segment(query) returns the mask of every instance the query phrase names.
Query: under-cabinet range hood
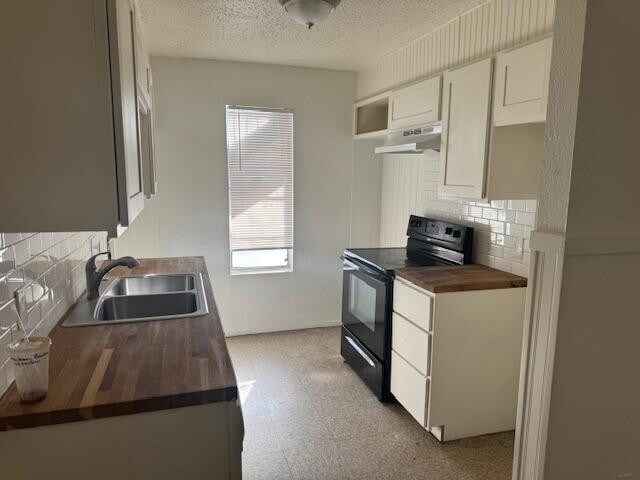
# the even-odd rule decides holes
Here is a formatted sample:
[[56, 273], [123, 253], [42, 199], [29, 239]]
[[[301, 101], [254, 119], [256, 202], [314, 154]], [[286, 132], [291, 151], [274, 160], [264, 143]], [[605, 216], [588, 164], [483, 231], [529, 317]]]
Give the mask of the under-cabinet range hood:
[[382, 146], [375, 148], [374, 153], [421, 153], [427, 150], [432, 150], [439, 151], [440, 149], [442, 127], [440, 123], [424, 126], [398, 130], [389, 133], [385, 142]]

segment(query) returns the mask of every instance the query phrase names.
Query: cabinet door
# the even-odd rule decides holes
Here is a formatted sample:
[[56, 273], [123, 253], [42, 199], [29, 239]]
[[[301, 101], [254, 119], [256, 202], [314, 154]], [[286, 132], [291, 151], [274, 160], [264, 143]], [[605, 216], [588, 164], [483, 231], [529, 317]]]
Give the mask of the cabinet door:
[[139, 111], [139, 120], [140, 156], [143, 168], [144, 192], [145, 197], [149, 198], [157, 193], [156, 167], [155, 163], [153, 129], [153, 114], [147, 97], [140, 91], [138, 113]]
[[545, 121], [548, 96], [549, 76], [552, 45], [552, 37], [509, 51], [499, 53], [496, 58], [496, 76], [494, 102], [494, 123], [498, 126]]
[[116, 156], [118, 180], [120, 224], [124, 227], [129, 225], [144, 207], [144, 197], [142, 183], [142, 167], [139, 153], [137, 88], [135, 42], [135, 14], [131, 0], [108, 0], [109, 36], [111, 60]]
[[139, 92], [142, 92], [148, 103], [151, 103], [151, 77], [149, 56], [142, 39], [141, 26], [136, 15], [134, 26], [136, 65], [136, 75]]
[[389, 115], [388, 124], [390, 129], [394, 129], [415, 126], [440, 120], [440, 105], [441, 83], [441, 76], [438, 76], [396, 91], [391, 94], [389, 106]]
[[441, 170], [439, 190], [441, 195], [476, 199], [481, 199], [484, 194], [490, 120], [492, 69], [492, 59], [486, 59], [459, 69], [445, 72], [443, 93], [443, 120], [441, 154]]

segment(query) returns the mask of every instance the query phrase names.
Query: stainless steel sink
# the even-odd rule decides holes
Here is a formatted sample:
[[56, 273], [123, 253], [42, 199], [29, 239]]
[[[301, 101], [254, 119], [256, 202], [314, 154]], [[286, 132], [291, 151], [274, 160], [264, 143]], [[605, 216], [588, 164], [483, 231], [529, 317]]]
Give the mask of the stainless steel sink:
[[173, 275], [154, 275], [139, 277], [122, 277], [113, 282], [104, 295], [120, 296], [125, 295], [142, 295], [186, 291], [190, 291], [194, 289], [195, 285], [195, 275], [189, 274], [177, 274]]
[[193, 314], [197, 309], [196, 294], [187, 292], [181, 292], [179, 293], [110, 297], [106, 298], [100, 303], [96, 313], [96, 319], [104, 321], [159, 318], [180, 315]]
[[101, 296], [95, 300], [81, 299], [61, 326], [67, 327], [147, 321], [174, 319], [208, 314], [208, 309], [201, 274], [183, 274], [151, 275], [136, 277], [126, 277], [108, 280]]

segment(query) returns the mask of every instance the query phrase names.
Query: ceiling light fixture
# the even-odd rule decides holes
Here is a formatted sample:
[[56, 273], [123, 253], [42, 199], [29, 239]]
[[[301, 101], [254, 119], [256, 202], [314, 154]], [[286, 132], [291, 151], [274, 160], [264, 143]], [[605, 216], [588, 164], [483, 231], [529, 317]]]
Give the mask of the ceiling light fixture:
[[337, 6], [341, 0], [279, 0], [280, 4], [291, 17], [297, 22], [305, 26], [309, 29], [316, 24], [326, 19], [329, 15]]

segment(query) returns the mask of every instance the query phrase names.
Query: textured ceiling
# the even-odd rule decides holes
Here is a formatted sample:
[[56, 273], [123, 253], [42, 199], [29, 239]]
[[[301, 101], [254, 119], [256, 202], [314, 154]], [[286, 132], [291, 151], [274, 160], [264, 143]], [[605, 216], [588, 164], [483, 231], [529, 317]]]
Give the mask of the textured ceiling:
[[404, 44], [467, 11], [486, 0], [343, 0], [327, 20], [308, 30], [288, 17], [277, 0], [137, 0], [145, 38], [150, 54], [225, 60], [230, 60], [352, 70], [359, 70], [374, 63], [382, 56], [399, 48]]

